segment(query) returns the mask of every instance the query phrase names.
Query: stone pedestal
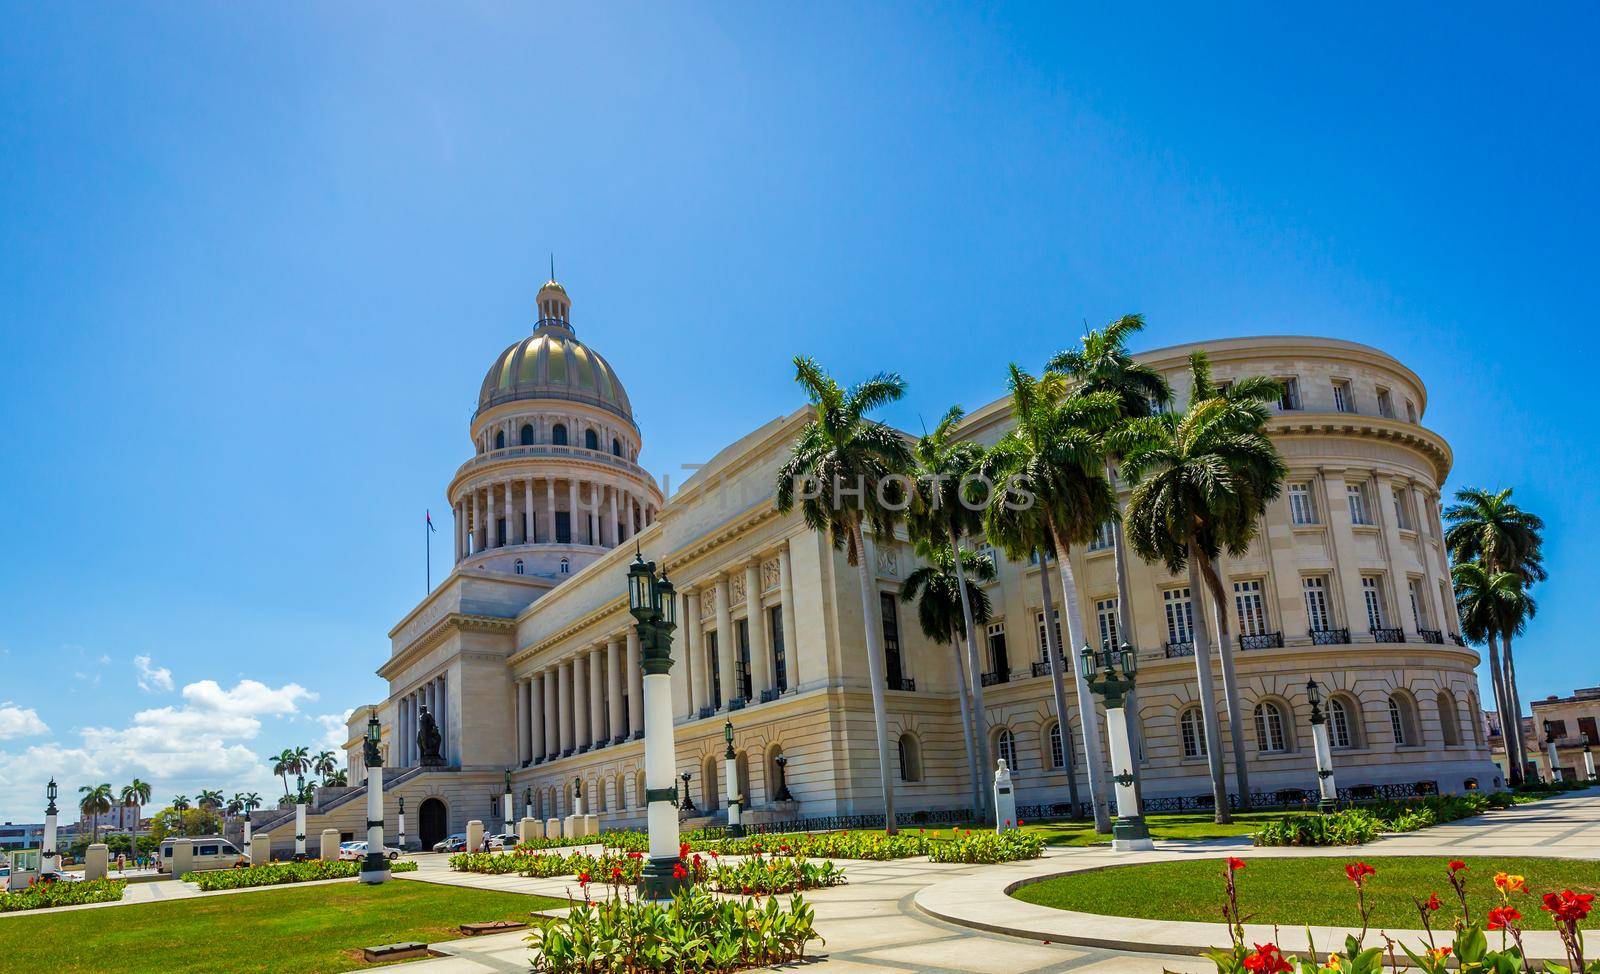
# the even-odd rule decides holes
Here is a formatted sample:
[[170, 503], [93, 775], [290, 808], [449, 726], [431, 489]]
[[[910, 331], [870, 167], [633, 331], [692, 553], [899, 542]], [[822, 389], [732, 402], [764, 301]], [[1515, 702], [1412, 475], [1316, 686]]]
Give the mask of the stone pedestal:
[[545, 825], [545, 837], [552, 839], [557, 839], [561, 837], [562, 831], [562, 821], [558, 818], [553, 817], [546, 820]]
[[271, 859], [271, 848], [272, 838], [270, 832], [253, 832], [247, 852], [252, 865], [267, 864]]
[[108, 846], [103, 843], [95, 843], [88, 846], [85, 857], [85, 863], [84, 880], [89, 881], [106, 878], [108, 869]]
[[599, 819], [597, 814], [586, 814], [583, 818], [583, 833], [585, 836], [598, 837], [600, 831], [599, 826]]
[[338, 859], [341, 833], [334, 829], [324, 829], [321, 833], [320, 838], [319, 857], [324, 860], [333, 860]]
[[536, 839], [543, 838], [544, 827], [542, 823], [532, 817], [525, 817], [517, 822], [517, 832], [520, 844], [527, 844]]
[[484, 830], [483, 822], [479, 820], [471, 820], [467, 823], [466, 832], [466, 851], [470, 853], [479, 851], [483, 848]]
[[1016, 803], [1011, 774], [1004, 759], [999, 759], [993, 781], [994, 805], [996, 812], [996, 832], [1008, 831], [1016, 828]]
[[583, 816], [575, 813], [567, 816], [563, 823], [563, 836], [567, 838], [577, 837], [583, 835], [582, 829], [583, 825]]
[[[172, 844], [171, 873], [174, 878], [180, 878], [186, 873], [194, 870], [194, 847], [193, 840], [189, 838], [175, 838]], [[262, 834], [263, 839], [269, 838], [266, 834]]]

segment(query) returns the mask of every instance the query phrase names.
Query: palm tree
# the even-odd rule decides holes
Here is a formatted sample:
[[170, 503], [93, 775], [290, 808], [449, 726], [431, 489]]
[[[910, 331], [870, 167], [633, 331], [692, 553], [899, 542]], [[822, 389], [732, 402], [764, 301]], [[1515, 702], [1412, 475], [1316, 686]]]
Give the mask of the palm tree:
[[924, 634], [936, 644], [951, 642], [958, 680], [957, 689], [966, 741], [966, 749], [976, 809], [983, 807], [977, 796], [984, 791], [978, 755], [966, 688], [967, 676], [962, 658], [962, 636], [969, 634], [972, 626], [985, 624], [991, 616], [991, 602], [980, 584], [994, 581], [996, 574], [993, 559], [977, 552], [959, 551], [949, 545], [932, 545], [925, 541], [918, 544], [917, 553], [929, 563], [907, 575], [901, 595], [902, 602], [917, 601], [919, 624]]
[[[1479, 561], [1467, 561], [1452, 565], [1451, 576], [1463, 636], [1472, 643], [1488, 645], [1492, 689], [1499, 707], [1504, 693], [1499, 647], [1500, 638], [1509, 636], [1506, 627], [1511, 626], [1519, 635], [1526, 618], [1533, 614], [1534, 607], [1531, 599], [1523, 592], [1523, 579], [1514, 572], [1489, 573]], [[1508, 771], [1514, 784], [1523, 780], [1514, 755], [1510, 722], [1520, 723], [1520, 714], [1500, 709], [1502, 734], [1506, 744]]]
[[273, 773], [279, 774], [284, 786], [285, 797], [291, 797], [288, 782], [288, 775], [299, 775], [305, 773], [310, 767], [309, 748], [302, 746], [286, 748], [274, 757]]
[[[920, 438], [912, 451], [916, 464], [916, 482], [906, 520], [911, 539], [929, 545], [932, 550], [962, 553], [961, 540], [982, 531], [982, 504], [972, 504], [962, 489], [963, 479], [978, 469], [985, 453], [980, 445], [957, 439], [954, 430], [965, 414], [958, 405], [950, 408], [933, 431]], [[981, 771], [989, 768], [986, 713], [983, 700], [981, 655], [978, 648], [978, 633], [965, 573], [968, 560], [965, 555], [949, 557], [958, 583], [952, 587], [959, 599], [966, 653], [966, 666], [962, 666], [960, 645], [955, 646], [958, 676], [965, 670], [960, 691], [969, 759], [972, 766], [974, 809], [981, 818], [987, 814], [988, 789], [984, 787]], [[972, 706], [968, 715], [968, 697]]]
[[[865, 633], [865, 641], [887, 831], [892, 834], [896, 831], [884, 689], [886, 674], [881, 630], [876, 623], [878, 613], [874, 558], [868, 547], [863, 527], [868, 524], [877, 538], [891, 540], [898, 501], [894, 477], [911, 468], [911, 453], [904, 439], [895, 430], [866, 418], [866, 413], [903, 397], [906, 383], [897, 375], [885, 372], [846, 390], [809, 358], [795, 357], [797, 382], [805, 389], [815, 411], [776, 477], [776, 508], [781, 513], [789, 513], [798, 502], [805, 524], [814, 531], [827, 533], [834, 547], [845, 549], [847, 562], [857, 570]], [[887, 503], [880, 499], [880, 489], [888, 489]]]
[[259, 794], [254, 792], [250, 792], [242, 796], [241, 806], [245, 814], [248, 814], [263, 804], [263, 800]]
[[208, 808], [215, 811], [220, 811], [224, 805], [224, 798], [221, 790], [209, 789], [200, 791], [197, 798], [197, 803], [200, 808]]
[[[1105, 475], [1104, 434], [1115, 420], [1117, 405], [1111, 393], [1073, 393], [1065, 376], [1051, 371], [1036, 379], [1012, 363], [1010, 382], [1014, 426], [989, 452], [983, 471], [996, 486], [984, 515], [986, 534], [1014, 559], [1038, 550], [1043, 573], [1050, 550], [1058, 555], [1068, 647], [1081, 645], [1079, 598], [1070, 556], [1071, 544], [1091, 541], [1101, 523], [1117, 516], [1114, 493]], [[1094, 701], [1085, 682], [1070, 665], [1080, 717], [1090, 791], [1097, 832], [1110, 832], [1110, 817], [1103, 800], [1109, 795]], [[1068, 653], [1047, 652], [1059, 725], [1065, 738], [1069, 726], [1062, 669]], [[1037, 512], [1020, 516], [1013, 509], [1019, 505], [1031, 506]], [[1048, 615], [1051, 599], [1043, 607]]]
[[190, 800], [185, 796], [180, 794], [174, 797], [169, 806], [176, 812], [181, 813], [188, 810], [191, 806]]
[[336, 754], [330, 750], [321, 750], [310, 761], [310, 768], [311, 772], [324, 778], [324, 784], [328, 784], [326, 780], [333, 772], [336, 766]]
[[[1169, 383], [1157, 370], [1135, 361], [1126, 346], [1127, 338], [1145, 327], [1143, 315], [1129, 314], [1109, 323], [1101, 330], [1087, 332], [1082, 341], [1082, 350], [1064, 350], [1050, 360], [1046, 369], [1064, 373], [1077, 381], [1082, 392], [1107, 392], [1117, 397], [1119, 419], [1125, 421], [1149, 416], [1170, 401], [1172, 393]], [[1113, 554], [1118, 596], [1117, 601], [1118, 633], [1125, 638], [1130, 631], [1130, 605], [1125, 538], [1120, 522], [1113, 522]], [[1129, 722], [1130, 739], [1136, 739], [1138, 705], [1134, 693], [1130, 691], [1124, 712]], [[1116, 479], [1112, 469], [1120, 464], [1121, 456], [1113, 450], [1107, 457], [1107, 475], [1115, 487]], [[1133, 770], [1136, 779], [1141, 775], [1137, 766]]]
[[1188, 569], [1194, 620], [1195, 657], [1218, 822], [1230, 821], [1223, 771], [1203, 595], [1211, 595], [1234, 755], [1235, 777], [1242, 804], [1250, 801], [1242, 723], [1227, 627], [1226, 599], [1215, 560], [1223, 550], [1236, 557], [1244, 555], [1257, 532], [1266, 506], [1279, 494], [1286, 468], [1265, 431], [1268, 416], [1263, 403], [1276, 396], [1277, 382], [1257, 377], [1240, 379], [1227, 394], [1219, 394], [1211, 385], [1208, 363], [1202, 351], [1191, 356], [1193, 394], [1184, 415], [1163, 414], [1132, 422], [1125, 436], [1130, 445], [1122, 470], [1133, 485], [1126, 521], [1130, 545], [1142, 559], [1162, 561], [1173, 573]]
[[136, 777], [121, 789], [119, 795], [121, 804], [134, 809], [134, 819], [132, 833], [136, 852], [138, 831], [142, 807], [149, 802], [151, 795], [151, 785]]
[[348, 773], [347, 769], [341, 768], [336, 768], [324, 777], [323, 784], [326, 787], [346, 787], [348, 784]]
[[91, 786], [80, 786], [80, 811], [84, 817], [92, 821], [92, 841], [98, 841], [99, 816], [110, 812], [113, 802], [113, 794], [112, 787], [108, 782]]
[[[1511, 500], [1511, 488], [1495, 492], [1470, 487], [1456, 491], [1456, 502], [1442, 513], [1448, 523], [1443, 540], [1455, 566], [1476, 560], [1481, 561], [1487, 575], [1492, 577], [1502, 572], [1515, 572], [1528, 584], [1548, 577], [1542, 563], [1542, 519], [1523, 510]], [[1512, 784], [1522, 783], [1528, 750], [1522, 733], [1520, 694], [1516, 684], [1514, 658], [1507, 646], [1502, 667], [1494, 662], [1496, 633], [1489, 636], [1491, 661], [1495, 671], [1491, 684], [1501, 715]]]

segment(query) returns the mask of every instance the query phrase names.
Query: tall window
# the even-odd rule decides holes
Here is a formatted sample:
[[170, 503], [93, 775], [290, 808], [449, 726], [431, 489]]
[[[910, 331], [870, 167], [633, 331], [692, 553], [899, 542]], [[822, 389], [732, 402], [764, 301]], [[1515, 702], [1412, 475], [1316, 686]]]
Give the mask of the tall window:
[[1408, 733], [1408, 716], [1406, 702], [1391, 693], [1387, 702], [1393, 738], [1396, 746], [1405, 746], [1411, 743]]
[[922, 771], [920, 757], [920, 748], [915, 738], [910, 734], [902, 734], [898, 740], [898, 749], [900, 780], [908, 782], [917, 782], [922, 780]]
[[1347, 703], [1340, 697], [1330, 697], [1328, 707], [1328, 720], [1330, 743], [1333, 748], [1349, 748], [1353, 746], [1351, 729], [1352, 720]]
[[1310, 482], [1296, 482], [1288, 485], [1288, 494], [1293, 524], [1301, 525], [1312, 525], [1318, 523], [1317, 509]]
[[1117, 619], [1117, 600], [1114, 598], [1096, 601], [1096, 611], [1100, 637], [1102, 648], [1115, 648], [1119, 642]]
[[892, 593], [880, 592], [880, 598], [887, 683], [889, 689], [900, 689], [904, 683], [898, 628], [896, 599]]
[[722, 691], [720, 679], [718, 632], [711, 631], [706, 634], [706, 651], [707, 665], [711, 686], [711, 701], [714, 709], [720, 709], [722, 705]]
[[496, 432], [494, 440], [495, 449], [503, 449], [506, 444], [506, 439], [504, 429]]
[[571, 517], [570, 512], [557, 511], [555, 515], [555, 541], [560, 544], [572, 544]]
[[1096, 551], [1111, 548], [1114, 544], [1114, 524], [1108, 520], [1100, 523], [1095, 536], [1089, 543], [1087, 547], [1087, 551]]
[[1175, 644], [1187, 643], [1193, 641], [1193, 607], [1190, 590], [1185, 587], [1164, 590], [1162, 595], [1168, 629], [1168, 642]]
[[752, 697], [753, 684], [751, 671], [749, 619], [739, 619], [735, 623], [737, 646], [737, 652], [735, 664], [735, 684], [740, 698], [749, 701]]
[[1279, 401], [1279, 409], [1287, 411], [1302, 409], [1297, 378], [1290, 377], [1278, 379], [1283, 391]]
[[988, 625], [986, 632], [992, 667], [992, 672], [998, 674], [1002, 680], [1007, 680], [1010, 670], [1004, 624], [998, 622]]
[[769, 627], [774, 679], [775, 685], [780, 693], [785, 692], [789, 689], [786, 661], [785, 632], [783, 626], [782, 605], [774, 605], [767, 610]]
[[1284, 715], [1279, 706], [1275, 702], [1267, 701], [1257, 705], [1254, 714], [1258, 751], [1264, 753], [1279, 753], [1287, 750]]
[[1208, 756], [1207, 745], [1203, 727], [1202, 713], [1200, 707], [1189, 707], [1182, 712], [1179, 722], [1184, 758], [1198, 758]]
[[620, 457], [622, 456], [622, 452], [620, 440], [614, 437], [611, 443], [611, 451], [613, 456]]
[[1334, 380], [1332, 384], [1335, 411], [1349, 413], [1355, 412], [1353, 395], [1351, 384], [1348, 380]]
[[1374, 523], [1370, 506], [1368, 503], [1365, 483], [1352, 483], [1347, 485], [1347, 492], [1350, 514], [1352, 523], [1358, 525], [1370, 525]]
[[530, 424], [524, 424], [519, 431], [519, 438], [520, 444], [525, 446], [534, 444], [534, 427]]
[[1403, 530], [1411, 530], [1415, 529], [1410, 507], [1406, 500], [1405, 491], [1401, 488], [1394, 488], [1392, 494], [1397, 527]]
[[997, 735], [996, 744], [996, 752], [999, 757], [1005, 760], [1008, 768], [1015, 771], [1017, 767], [1014, 737], [1009, 729], [1002, 728]]
[[564, 424], [558, 423], [552, 427], [552, 443], [555, 445], [567, 445], [568, 441], [567, 427]]
[[584, 431], [584, 445], [586, 449], [598, 451], [599, 447], [599, 443], [597, 434], [595, 430], [591, 429]]
[[1421, 588], [1421, 580], [1413, 578], [1408, 580], [1408, 590], [1414, 625], [1419, 629], [1430, 628], [1425, 598]]
[[1391, 394], [1389, 390], [1380, 386], [1377, 390], [1378, 409], [1380, 417], [1389, 418], [1395, 418], [1394, 408]]
[[1415, 424], [1418, 422], [1418, 416], [1415, 405], [1411, 400], [1406, 400], [1406, 408], [1407, 418], [1410, 423]]
[[1268, 632], [1268, 622], [1263, 595], [1263, 582], [1259, 579], [1249, 579], [1233, 582], [1240, 635], [1247, 636], [1259, 636]]
[[1375, 630], [1385, 628], [1385, 622], [1380, 587], [1380, 577], [1372, 575], [1362, 575], [1362, 591], [1369, 629]]
[[1308, 576], [1303, 579], [1303, 589], [1310, 629], [1314, 631], [1324, 631], [1332, 628], [1328, 607], [1326, 578], [1322, 576]]
[[1051, 726], [1049, 734], [1050, 764], [1050, 769], [1059, 769], [1065, 766], [1064, 750], [1064, 744], [1061, 731], [1061, 726], [1059, 722], [1055, 722]]
[[[1046, 626], [1046, 612], [1042, 610], [1036, 613], [1036, 623], [1038, 640], [1039, 658], [1043, 661], [1048, 661], [1048, 642]], [[1050, 612], [1053, 619], [1055, 639], [1059, 654], [1063, 652], [1062, 647], [1059, 613], [1052, 606]]]
[[1455, 746], [1462, 744], [1455, 698], [1448, 690], [1441, 690], [1436, 697], [1436, 701], [1444, 744], [1448, 746]]

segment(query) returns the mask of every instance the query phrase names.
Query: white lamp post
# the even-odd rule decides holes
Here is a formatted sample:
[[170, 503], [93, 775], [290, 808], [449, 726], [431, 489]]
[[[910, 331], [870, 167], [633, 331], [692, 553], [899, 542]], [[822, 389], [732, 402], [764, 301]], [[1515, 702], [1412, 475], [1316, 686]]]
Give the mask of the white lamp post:
[[675, 591], [665, 572], [657, 579], [654, 563], [646, 563], [638, 552], [627, 576], [630, 612], [634, 615], [641, 645], [640, 664], [643, 674], [646, 791], [649, 858], [643, 869], [639, 888], [641, 897], [652, 900], [670, 899], [676, 891], [687, 886], [687, 875], [680, 858], [674, 758], [675, 750], [671, 695], [671, 641], [676, 619]]
[[742, 822], [742, 805], [743, 797], [739, 790], [736, 753], [733, 747], [734, 730], [731, 720], [726, 720], [724, 730], [726, 746], [725, 757], [725, 789], [728, 796], [728, 835], [737, 839], [745, 834]]
[[295, 855], [297, 859], [303, 859], [306, 852], [306, 806], [304, 802], [304, 780], [303, 773], [297, 774], [296, 817]]
[[398, 846], [403, 852], [407, 847], [406, 820], [404, 798], [400, 797], [398, 801]]
[[1586, 744], [1583, 752], [1583, 756], [1586, 778], [1593, 781], [1596, 777], [1596, 768], [1593, 753], [1590, 746]]
[[1318, 778], [1319, 801], [1318, 808], [1321, 813], [1331, 813], [1337, 809], [1337, 793], [1331, 756], [1331, 743], [1325, 715], [1321, 709], [1320, 687], [1314, 679], [1309, 679], [1306, 688], [1311, 707], [1311, 722], [1313, 734], [1315, 767]]
[[502, 798], [502, 813], [503, 827], [502, 832], [507, 833], [513, 831], [514, 797], [511, 779], [511, 772], [507, 770], [504, 776], [504, 788]]
[[534, 802], [531, 787], [525, 788], [525, 818], [534, 819]]
[[1124, 708], [1127, 694], [1134, 688], [1138, 657], [1128, 644], [1124, 643], [1114, 650], [1108, 643], [1098, 654], [1085, 644], [1080, 653], [1080, 671], [1092, 691], [1104, 696], [1109, 737], [1109, 747], [1114, 776], [1117, 819], [1113, 827], [1113, 851], [1144, 851], [1153, 849], [1153, 843], [1142, 816], [1132, 768], [1134, 763]]
[[381, 732], [376, 710], [372, 709], [369, 714], [364, 751], [367, 778], [366, 813], [367, 817], [366, 830], [367, 851], [358, 876], [360, 882], [366, 884], [379, 884], [389, 879], [389, 864], [384, 851], [383, 808], [383, 777], [382, 758], [378, 748]]
[[1545, 720], [1543, 725], [1546, 733], [1547, 755], [1549, 768], [1550, 782], [1555, 783], [1562, 781], [1561, 773], [1558, 763], [1557, 747], [1552, 724], [1549, 720]]
[[57, 822], [58, 810], [56, 804], [58, 789], [55, 780], [51, 778], [47, 786], [47, 805], [45, 822], [41, 845], [40, 869], [60, 872], [60, 865], [57, 856]]

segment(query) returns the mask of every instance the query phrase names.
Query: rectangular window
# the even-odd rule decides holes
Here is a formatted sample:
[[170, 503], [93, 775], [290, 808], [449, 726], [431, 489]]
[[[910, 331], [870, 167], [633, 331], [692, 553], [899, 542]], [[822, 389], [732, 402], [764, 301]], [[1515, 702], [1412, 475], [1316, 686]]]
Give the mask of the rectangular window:
[[1600, 744], [1600, 734], [1597, 730], [1595, 717], [1579, 717], [1578, 722], [1579, 733], [1586, 743], [1591, 745]]
[[1293, 411], [1302, 409], [1297, 378], [1287, 377], [1278, 380], [1282, 388], [1282, 394], [1279, 401], [1279, 409], [1286, 411]]
[[785, 634], [783, 626], [782, 605], [768, 607], [767, 611], [769, 627], [774, 684], [780, 693], [785, 692], [789, 689], [786, 662]]
[[895, 595], [887, 592], [880, 592], [880, 608], [882, 619], [887, 686], [891, 689], [901, 689], [904, 683], [900, 644], [898, 634], [897, 608]]
[[1430, 628], [1426, 604], [1419, 579], [1409, 579], [1408, 585], [1409, 595], [1414, 624], [1419, 629]]
[[1185, 587], [1164, 590], [1162, 594], [1168, 629], [1168, 642], [1174, 644], [1190, 643], [1193, 639], [1193, 607], [1190, 590]]
[[506, 546], [508, 541], [507, 526], [507, 522], [504, 517], [496, 518], [496, 534], [498, 546]]
[[1096, 612], [1102, 649], [1114, 648], [1119, 644], [1118, 623], [1117, 615], [1118, 611], [1117, 598], [1096, 601]]
[[748, 701], [752, 699], [753, 686], [751, 660], [749, 619], [740, 619], [735, 622], [737, 645], [738, 650], [735, 665], [735, 683], [741, 699]]
[[1393, 419], [1395, 415], [1391, 393], [1388, 389], [1380, 387], [1377, 390], [1378, 410], [1381, 417]]
[[1325, 576], [1308, 576], [1303, 579], [1303, 588], [1310, 630], [1315, 631], [1325, 631], [1331, 629], [1331, 618], [1328, 611], [1327, 586]]
[[1348, 380], [1334, 380], [1332, 384], [1335, 411], [1347, 413], [1355, 412], [1353, 395], [1351, 384]]
[[1234, 589], [1238, 618], [1239, 634], [1243, 636], [1257, 636], [1266, 634], [1269, 630], [1263, 595], [1263, 582], [1259, 579], [1235, 581]]
[[1394, 488], [1392, 494], [1396, 523], [1401, 530], [1415, 530], [1414, 523], [1409, 505], [1406, 500], [1405, 491], [1401, 488]]
[[1372, 575], [1362, 575], [1362, 591], [1369, 629], [1378, 629], [1385, 628], [1383, 605], [1380, 586], [1382, 578]]
[[1111, 548], [1114, 544], [1114, 527], [1111, 521], [1103, 521], [1098, 527], [1096, 535], [1089, 543], [1087, 547], [1087, 551], [1097, 551]]
[[1351, 520], [1354, 525], [1373, 525], [1373, 520], [1370, 507], [1367, 501], [1366, 487], [1365, 483], [1347, 484], [1347, 493]]
[[[1048, 640], [1046, 628], [1045, 611], [1041, 610], [1036, 613], [1036, 625], [1040, 660], [1048, 662]], [[1052, 605], [1050, 614], [1054, 622], [1055, 638], [1056, 646], [1060, 654], [1062, 645], [1059, 614]]]
[[1288, 494], [1291, 512], [1292, 522], [1298, 525], [1313, 525], [1318, 523], [1317, 510], [1314, 496], [1309, 482], [1296, 482], [1288, 485]]
[[1407, 420], [1414, 425], [1418, 422], [1418, 415], [1413, 401], [1407, 400], [1406, 405]]
[[559, 512], [555, 512], [555, 539], [558, 544], [572, 544], [571, 521], [571, 516], [569, 512]]
[[986, 631], [991, 665], [991, 672], [998, 674], [1002, 680], [1008, 678], [1010, 667], [1007, 649], [1005, 632], [1003, 623], [993, 623], [988, 626]]
[[720, 709], [722, 705], [722, 689], [720, 681], [720, 674], [718, 636], [717, 631], [711, 631], [706, 634], [706, 653], [711, 689], [711, 702], [714, 709]]

